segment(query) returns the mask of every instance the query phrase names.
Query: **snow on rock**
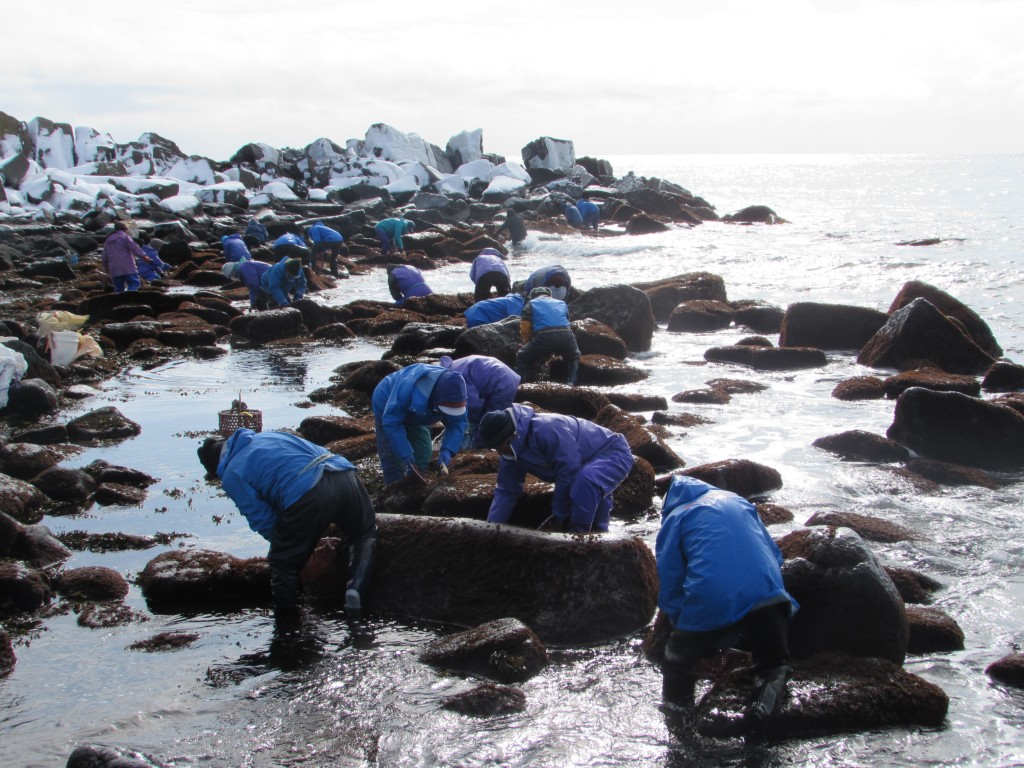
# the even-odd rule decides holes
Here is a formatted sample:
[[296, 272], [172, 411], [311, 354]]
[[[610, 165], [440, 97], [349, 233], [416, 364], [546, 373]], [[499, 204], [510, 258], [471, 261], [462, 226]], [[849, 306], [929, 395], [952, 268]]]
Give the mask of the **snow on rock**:
[[325, 202], [329, 199], [327, 190], [315, 188], [309, 190], [307, 197], [308, 200], [316, 202]]
[[455, 172], [459, 175], [467, 179], [479, 179], [483, 181], [488, 181], [491, 179], [495, 165], [488, 160], [482, 158], [464, 164], [458, 167]]
[[465, 164], [483, 158], [482, 128], [471, 131], [462, 131], [449, 139], [446, 148], [446, 153], [455, 168]]
[[372, 159], [365, 162], [364, 168], [369, 174], [367, 179], [369, 183], [378, 186], [385, 186], [402, 178], [405, 174], [401, 167], [396, 163], [378, 159]]
[[228, 204], [243, 207], [247, 205], [245, 185], [238, 181], [226, 181], [206, 186], [195, 192], [196, 197], [203, 203], [214, 204]]
[[178, 215], [195, 215], [201, 209], [201, 202], [195, 194], [180, 194], [161, 200], [160, 207], [169, 212]]
[[462, 196], [466, 195], [467, 189], [467, 184], [466, 180], [463, 176], [456, 174], [448, 174], [443, 176], [441, 180], [435, 182], [434, 187], [439, 193], [452, 196]]
[[51, 198], [55, 192], [55, 188], [53, 182], [43, 173], [38, 173], [28, 178], [21, 182], [20, 189], [28, 202], [38, 204]]
[[521, 164], [511, 161], [498, 166], [494, 167], [491, 176], [492, 179], [499, 176], [504, 176], [513, 178], [529, 184], [532, 180], [526, 169]]
[[549, 137], [541, 137], [531, 142], [522, 148], [522, 154], [524, 165], [528, 168], [544, 168], [552, 170], [568, 172], [575, 164], [575, 152], [573, 142], [569, 140], [556, 139]]
[[122, 145], [117, 145], [117, 160], [123, 163], [130, 175], [165, 175], [167, 170], [179, 161], [186, 157], [174, 142], [163, 138], [156, 133], [148, 132], [142, 134], [138, 141]]
[[34, 117], [27, 125], [29, 135], [33, 150], [33, 159], [42, 167], [70, 168], [78, 164], [75, 157], [73, 132], [71, 126], [65, 123], [56, 123], [43, 117]]
[[166, 170], [163, 175], [175, 179], [205, 186], [216, 184], [223, 180], [213, 168], [209, 159], [197, 156], [192, 156], [177, 161]]
[[88, 212], [96, 207], [98, 195], [91, 195], [85, 192], [75, 189], [67, 189], [57, 195], [54, 201], [57, 208], [64, 211]]
[[378, 123], [371, 126], [367, 131], [363, 149], [359, 154], [371, 157], [375, 157], [394, 162], [402, 162], [417, 161], [436, 168], [443, 164], [441, 160], [435, 153], [433, 147], [415, 133], [407, 134], [383, 123]]
[[262, 194], [274, 199], [290, 201], [294, 201], [299, 199], [298, 195], [285, 183], [281, 181], [274, 181], [266, 184], [262, 190]]
[[522, 190], [527, 186], [528, 182], [522, 180], [511, 176], [495, 176], [490, 183], [484, 192], [483, 197], [485, 201], [489, 198], [498, 198], [503, 199]]
[[413, 193], [418, 192], [422, 186], [414, 174], [411, 173], [389, 184], [384, 187], [390, 194]]
[[90, 127], [80, 126], [74, 129], [74, 145], [76, 160], [78, 164], [97, 162], [112, 162], [116, 156], [116, 145], [109, 133], [101, 133]]

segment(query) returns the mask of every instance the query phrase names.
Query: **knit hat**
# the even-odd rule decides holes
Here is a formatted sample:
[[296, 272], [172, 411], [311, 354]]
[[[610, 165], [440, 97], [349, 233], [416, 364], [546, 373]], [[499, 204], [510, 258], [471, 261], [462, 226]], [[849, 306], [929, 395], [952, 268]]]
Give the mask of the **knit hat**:
[[286, 274], [293, 277], [297, 277], [301, 273], [302, 262], [298, 259], [286, 259], [284, 270]]
[[487, 413], [481, 419], [478, 430], [478, 435], [482, 443], [488, 448], [494, 449], [498, 447], [507, 439], [515, 434], [515, 422], [511, 408]]
[[202, 444], [197, 450], [198, 457], [202, 465], [209, 475], [216, 475], [217, 467], [219, 463], [223, 446], [225, 442], [225, 438], [218, 436], [212, 436], [206, 438]]
[[467, 393], [465, 381], [460, 373], [446, 369], [438, 378], [433, 389], [433, 398], [439, 410], [446, 415], [461, 416], [466, 412]]
[[540, 286], [533, 289], [532, 290], [529, 297], [530, 299], [534, 299], [543, 296], [551, 297], [552, 293], [551, 289], [545, 286]]
[[222, 268], [222, 273], [226, 279], [231, 280], [235, 279], [236, 272], [239, 266], [239, 262], [226, 262]]

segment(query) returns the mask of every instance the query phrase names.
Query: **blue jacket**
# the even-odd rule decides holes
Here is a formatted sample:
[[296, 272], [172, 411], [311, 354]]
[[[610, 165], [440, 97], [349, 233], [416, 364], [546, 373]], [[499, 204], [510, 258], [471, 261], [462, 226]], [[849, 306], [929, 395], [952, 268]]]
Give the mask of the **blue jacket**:
[[157, 251], [149, 245], [142, 245], [141, 249], [148, 259], [136, 258], [136, 264], [139, 276], [148, 281], [159, 279], [163, 276], [163, 272], [169, 270], [171, 266], [160, 259]]
[[252, 307], [256, 306], [259, 292], [261, 288], [261, 282], [263, 275], [273, 267], [266, 262], [251, 260], [241, 262], [236, 273], [239, 280], [248, 288], [250, 305]]
[[353, 470], [354, 466], [344, 457], [330, 453], [324, 448], [291, 434], [280, 432], [268, 432], [258, 433], [245, 428], [237, 430], [224, 444], [217, 470], [224, 490], [247, 520], [250, 527], [269, 541], [279, 513], [291, 506], [319, 482], [324, 472]]
[[397, 218], [387, 218], [380, 221], [375, 227], [375, 231], [383, 232], [394, 244], [398, 250], [404, 250], [404, 244], [402, 238], [412, 223], [408, 220]]
[[545, 296], [540, 296], [529, 301], [524, 310], [523, 315], [524, 320], [530, 320], [533, 334], [556, 328], [569, 328], [570, 324], [567, 304], [563, 301]]
[[375, 417], [380, 419], [387, 440], [393, 452], [403, 465], [414, 462], [414, 452], [405, 429], [405, 425], [429, 426], [440, 420], [445, 428], [438, 460], [449, 465], [452, 456], [459, 452], [467, 423], [467, 415], [453, 416], [440, 412], [433, 396], [433, 390], [437, 380], [446, 369], [436, 365], [416, 363], [386, 376], [375, 388], [372, 398], [372, 409]]
[[658, 604], [676, 630], [705, 631], [720, 629], [740, 620], [752, 610], [776, 603], [789, 602], [791, 614], [800, 606], [785, 592], [781, 573], [782, 555], [758, 516], [753, 505], [742, 497], [687, 476], [675, 476], [663, 502], [662, 523], [656, 541], [657, 568], [660, 582]]
[[582, 466], [608, 449], [619, 445], [619, 435], [588, 420], [552, 413], [536, 414], [532, 407], [513, 403], [512, 409], [516, 427], [516, 435], [510, 447], [516, 459], [500, 458], [494, 497], [487, 518], [489, 522], [507, 523], [522, 492], [527, 472], [542, 480], [556, 483], [551, 511], [556, 517], [568, 519], [571, 513], [570, 490], [576, 474]]
[[281, 306], [287, 306], [291, 301], [298, 300], [304, 297], [307, 287], [304, 271], [300, 269], [297, 277], [290, 277], [285, 270], [286, 258], [282, 258], [279, 262], [263, 273], [260, 283], [261, 289], [270, 295], [275, 302]]
[[339, 232], [325, 225], [321, 222], [316, 222], [310, 228], [308, 232], [308, 237], [313, 243], [328, 242], [343, 242], [344, 238]]
[[580, 211], [573, 205], [566, 202], [563, 211], [569, 225], [577, 228], [581, 228], [583, 224], [583, 220]]
[[526, 301], [521, 294], [511, 293], [503, 297], [499, 297], [478, 302], [465, 310], [464, 314], [467, 319], [467, 327], [471, 328], [481, 325], [502, 320], [510, 316], [521, 316]]
[[600, 207], [596, 204], [589, 200], [581, 199], [574, 204], [584, 220], [589, 215], [600, 215]]
[[[560, 278], [567, 290], [571, 285], [571, 279], [567, 270], [562, 265], [553, 265], [540, 268], [534, 271], [527, 279], [523, 288], [523, 293], [528, 296], [532, 289], [543, 286], [551, 287], [552, 278]], [[555, 296], [555, 298], [564, 298], [564, 294], [561, 296]]]
[[240, 234], [235, 233], [221, 238], [221, 242], [223, 247], [223, 257], [226, 262], [238, 262], [253, 259]]
[[389, 290], [397, 306], [403, 306], [408, 298], [428, 295], [433, 292], [427, 284], [419, 269], [410, 265], [396, 265], [388, 268], [388, 278]]
[[255, 237], [261, 244], [266, 242], [269, 238], [268, 232], [265, 226], [256, 219], [252, 219], [248, 222], [244, 235]]
[[499, 272], [503, 274], [507, 277], [510, 277], [508, 269], [502, 257], [494, 252], [482, 252], [472, 262], [470, 273], [470, 279], [475, 285], [483, 275], [492, 272]]
[[461, 374], [466, 381], [468, 420], [471, 424], [478, 424], [484, 413], [508, 408], [513, 404], [521, 379], [520, 375], [496, 358], [483, 355], [471, 355], [454, 360], [448, 356], [442, 356], [439, 360], [440, 365]]
[[293, 233], [285, 233], [276, 239], [273, 244], [273, 248], [275, 251], [283, 246], [291, 246], [299, 248], [306, 249], [306, 245], [300, 237]]

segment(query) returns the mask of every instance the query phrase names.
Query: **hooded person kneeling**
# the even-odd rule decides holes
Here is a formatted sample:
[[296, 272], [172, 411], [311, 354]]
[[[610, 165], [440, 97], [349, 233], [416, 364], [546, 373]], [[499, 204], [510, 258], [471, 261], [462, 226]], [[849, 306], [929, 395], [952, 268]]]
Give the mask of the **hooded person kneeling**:
[[782, 555], [750, 501], [689, 476], [674, 476], [663, 503], [662, 523], [655, 543], [659, 584], [658, 604], [673, 627], [662, 664], [664, 702], [685, 708], [692, 707], [699, 662], [725, 648], [738, 647], [752, 651], [757, 681], [753, 702], [745, 715], [752, 725], [761, 725], [774, 713], [783, 693], [788, 672], [788, 619], [800, 607], [785, 590], [781, 573]]
[[287, 258], [280, 261], [262, 274], [260, 281], [260, 289], [267, 298], [267, 302], [270, 307], [287, 307], [292, 301], [296, 301], [304, 297], [307, 290], [307, 284], [300, 259], [294, 258]]
[[487, 413], [482, 417], [479, 428], [479, 439], [486, 447], [498, 450], [500, 457], [495, 493], [487, 517], [488, 522], [504, 523], [508, 521], [523, 490], [526, 473], [555, 484], [552, 508], [553, 528], [583, 533], [607, 531], [613, 502], [612, 495], [615, 489], [628, 475], [633, 465], [633, 457], [627, 441], [623, 436], [584, 419], [557, 414], [538, 414], [529, 406], [514, 404], [505, 410]]
[[267, 558], [270, 565], [275, 618], [280, 628], [288, 628], [297, 621], [300, 572], [326, 530], [332, 523], [342, 532], [350, 546], [351, 566], [345, 597], [345, 610], [355, 615], [360, 612], [373, 567], [376, 550], [376, 525], [373, 505], [351, 462], [299, 437], [283, 432], [256, 432], [243, 428], [235, 431], [230, 438], [208, 437], [198, 449], [199, 459], [208, 474], [220, 478], [224, 490], [247, 520], [250, 528], [271, 542]]

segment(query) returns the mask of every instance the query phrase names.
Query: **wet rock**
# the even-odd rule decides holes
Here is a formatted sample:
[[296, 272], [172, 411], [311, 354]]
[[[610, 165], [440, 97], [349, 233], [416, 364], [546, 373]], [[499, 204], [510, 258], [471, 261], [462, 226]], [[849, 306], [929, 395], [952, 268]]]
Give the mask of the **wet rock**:
[[909, 452], [905, 447], [890, 439], [862, 430], [850, 430], [845, 432], [818, 438], [811, 443], [817, 448], [837, 455], [846, 460], [878, 463], [903, 462], [909, 458]]
[[981, 385], [982, 389], [987, 392], [1015, 392], [1024, 390], [1024, 366], [1001, 360], [995, 363], [986, 373]]
[[82, 400], [97, 396], [101, 391], [97, 389], [83, 384], [77, 384], [68, 387], [63, 393], [65, 397], [75, 400]]
[[[773, 739], [796, 738], [875, 730], [895, 726], [919, 726], [938, 728], [945, 722], [949, 701], [948, 696], [937, 686], [886, 660], [858, 658], [836, 654], [823, 654], [807, 660], [794, 660], [787, 690], [776, 716], [768, 721], [764, 735]], [[754, 681], [748, 669], [738, 669], [726, 674], [701, 701], [697, 709], [695, 726], [698, 733], [718, 738], [743, 736], [749, 727], [741, 716], [747, 706]]]
[[42, 517], [41, 509], [47, 498], [38, 489], [26, 482], [0, 473], [0, 511], [21, 523], [30, 524], [38, 522]]
[[911, 472], [941, 485], [954, 486], [977, 486], [994, 490], [1001, 487], [1001, 483], [983, 470], [931, 459], [921, 458], [916, 458], [906, 463], [906, 469]]
[[344, 416], [324, 415], [307, 417], [299, 424], [299, 431], [304, 438], [319, 445], [326, 445], [331, 442], [374, 433], [374, 424], [372, 419], [358, 419]]
[[883, 399], [885, 395], [883, 382], [881, 378], [873, 376], [857, 376], [839, 382], [832, 391], [831, 396], [843, 401], [853, 401]]
[[587, 291], [569, 304], [569, 311], [571, 320], [595, 319], [611, 327], [623, 341], [631, 352], [646, 351], [650, 349], [656, 324], [649, 299], [643, 291], [628, 285], [621, 284], [594, 288]]
[[43, 471], [58, 464], [64, 458], [58, 451], [41, 445], [30, 443], [12, 442], [0, 449], [0, 470], [12, 477], [23, 480], [30, 480]]
[[9, 388], [6, 412], [16, 414], [21, 418], [28, 419], [34, 419], [44, 415], [55, 413], [58, 409], [57, 393], [50, 384], [40, 379], [30, 378], [21, 380], [20, 386]]
[[794, 514], [788, 509], [779, 505], [768, 503], [760, 502], [755, 504], [755, 509], [762, 523], [766, 526], [790, 522], [794, 519]]
[[0, 559], [8, 557], [14, 548], [18, 540], [22, 533], [23, 527], [17, 520], [4, 513], [0, 512]]
[[402, 354], [417, 355], [427, 350], [437, 348], [453, 348], [458, 338], [465, 329], [461, 326], [457, 326], [415, 322], [407, 324], [403, 327], [393, 343], [390, 352], [392, 354]]
[[445, 698], [441, 703], [441, 707], [464, 715], [480, 717], [493, 717], [523, 712], [526, 708], [526, 694], [517, 688], [492, 684], [483, 684], [470, 690]]
[[429, 643], [420, 655], [420, 661], [433, 666], [473, 675], [481, 675], [502, 682], [522, 682], [534, 676], [549, 663], [546, 649], [538, 636], [526, 625], [514, 618], [504, 618], [488, 622], [472, 629], [445, 636]]
[[191, 645], [200, 638], [199, 633], [179, 631], [169, 631], [158, 633], [144, 640], [137, 641], [128, 645], [126, 649], [147, 652], [161, 652], [177, 650]]
[[[449, 294], [434, 293], [424, 296], [410, 297], [404, 307], [412, 312], [424, 316], [437, 317], [435, 316], [455, 317], [460, 315], [473, 304], [472, 296], [468, 294]], [[482, 240], [479, 247], [468, 246], [470, 252], [474, 257], [485, 247], [495, 247], [484, 244]], [[499, 249], [504, 250], [503, 246]]]
[[[707, 463], [673, 473], [695, 477], [716, 487], [732, 492], [749, 499], [765, 495], [782, 487], [781, 473], [771, 467], [746, 459], [730, 459], [722, 461]], [[656, 486], [660, 495], [664, 495], [671, 481], [671, 474], [657, 479]]]
[[205, 320], [187, 313], [176, 313], [159, 315], [162, 328], [157, 340], [169, 348], [180, 349], [215, 345], [218, 337], [217, 330]]
[[128, 581], [118, 572], [111, 568], [100, 566], [85, 566], [68, 570], [61, 574], [57, 585], [58, 593], [66, 599], [84, 601], [112, 601], [124, 599], [129, 590]]
[[599, 355], [621, 360], [625, 359], [628, 353], [625, 343], [611, 327], [593, 318], [585, 318], [571, 322], [571, 327], [578, 346], [582, 355]]
[[805, 526], [822, 526], [845, 527], [854, 531], [865, 540], [887, 543], [917, 540], [921, 538], [913, 531], [905, 527], [880, 518], [851, 512], [816, 512], [806, 521]]
[[372, 318], [357, 318], [348, 322], [348, 327], [358, 336], [374, 337], [399, 333], [405, 327], [411, 323], [423, 323], [426, 319], [424, 315], [405, 309], [394, 308], [385, 311]]
[[751, 205], [740, 210], [735, 213], [722, 216], [721, 220], [729, 223], [752, 224], [757, 223], [770, 225], [788, 223], [786, 220], [778, 216], [770, 207], [763, 205]]
[[893, 424], [887, 429], [887, 436], [905, 445], [917, 453], [929, 458], [995, 471], [1013, 471], [1024, 467], [1024, 415], [1010, 408], [954, 392], [937, 392], [920, 388], [912, 388], [904, 392], [896, 401]]
[[780, 333], [785, 313], [783, 308], [757, 301], [741, 301], [731, 303], [734, 311], [733, 320], [736, 326], [745, 327], [757, 333], [776, 334]]
[[795, 531], [777, 541], [785, 559], [782, 570], [785, 587], [801, 606], [790, 623], [789, 642], [791, 653], [797, 657], [809, 657], [824, 651], [836, 651], [856, 656], [882, 658], [901, 665], [905, 658], [909, 632], [904, 604], [896, 588], [871, 551], [861, 538], [849, 530], [822, 527]]
[[931, 594], [945, 587], [940, 582], [924, 574], [909, 568], [890, 566], [884, 568], [899, 592], [905, 603], [912, 604], [927, 604], [932, 602]]
[[629, 473], [616, 489], [613, 494], [613, 506], [612, 515], [618, 517], [631, 517], [642, 514], [651, 509], [655, 491], [654, 486], [655, 472], [649, 461], [634, 455], [634, 461]]
[[351, 461], [376, 455], [377, 451], [375, 434], [368, 434], [332, 441], [324, 446], [331, 452], [343, 456]]
[[10, 637], [6, 631], [0, 628], [0, 679], [7, 675], [14, 669], [17, 660]]
[[606, 392], [607, 400], [622, 409], [631, 412], [638, 412], [655, 411], [667, 409], [668, 403], [664, 396], [646, 394], [638, 392]]
[[134, 342], [143, 339], [157, 339], [163, 329], [163, 325], [155, 320], [147, 321], [134, 320], [127, 322], [106, 323], [101, 328], [102, 335], [114, 342], [121, 349], [126, 349]]
[[33, 479], [32, 483], [48, 497], [55, 501], [85, 506], [96, 488], [96, 483], [93, 478], [82, 470], [58, 466], [54, 466], [43, 471]]
[[82, 468], [98, 483], [113, 483], [141, 488], [146, 488], [158, 482], [158, 479], [140, 470], [118, 465], [112, 465], [101, 459], [97, 459]]
[[578, 383], [587, 386], [614, 386], [624, 384], [634, 383], [645, 380], [648, 376], [648, 372], [644, 370], [607, 356], [591, 354], [581, 356], [579, 361], [578, 376]]
[[307, 330], [302, 321], [302, 315], [300, 311], [292, 307], [285, 307], [235, 317], [228, 326], [233, 334], [244, 336], [259, 343], [282, 339], [294, 338], [307, 335]]
[[196, 357], [203, 360], [208, 360], [217, 358], [227, 354], [228, 350], [224, 348], [216, 346], [207, 346], [202, 345], [191, 348]]
[[717, 378], [705, 382], [707, 386], [715, 390], [721, 391], [730, 394], [752, 394], [767, 390], [768, 386], [761, 383], [747, 380], [724, 378]]
[[517, 351], [522, 343], [518, 317], [511, 317], [498, 322], [481, 325], [467, 329], [459, 336], [455, 345], [453, 357], [462, 357], [479, 354], [494, 357], [514, 368]]
[[0, 342], [5, 346], [21, 354], [26, 360], [28, 367], [22, 379], [22, 383], [31, 379], [40, 379], [56, 389], [62, 385], [62, 379], [54, 366], [45, 358], [39, 354], [33, 346], [23, 341], [16, 339]]
[[156, 764], [140, 756], [136, 753], [124, 754], [108, 747], [92, 746], [78, 746], [71, 754], [64, 768], [153, 768]]
[[700, 415], [684, 412], [672, 413], [663, 411], [659, 411], [652, 414], [651, 422], [659, 425], [689, 428], [705, 424], [712, 423], [712, 420]]
[[307, 297], [294, 302], [290, 306], [298, 310], [302, 316], [302, 322], [309, 330], [314, 331], [324, 326], [347, 322], [352, 317], [352, 313], [344, 307], [338, 307], [323, 305]]
[[[971, 309], [949, 294], [929, 284], [919, 281], [909, 281], [901, 288], [888, 310], [890, 315], [907, 306], [919, 298], [924, 299], [944, 315], [954, 320], [960, 327], [964, 328], [975, 344], [993, 358], [999, 357], [1004, 353], [986, 322]], [[947, 370], [954, 370], [943, 366]]]
[[1011, 408], [1024, 416], [1024, 393], [1011, 393], [993, 399], [989, 402]]
[[779, 342], [779, 347], [813, 347], [825, 350], [860, 350], [885, 324], [889, 318], [888, 313], [857, 306], [808, 302], [800, 302], [790, 305], [787, 309], [781, 326]]
[[36, 567], [42, 568], [62, 562], [71, 557], [73, 553], [54, 536], [48, 527], [38, 524], [24, 526], [12, 552], [12, 555], [31, 564]]
[[125, 304], [113, 308], [111, 311], [111, 319], [116, 323], [127, 323], [135, 320], [139, 320], [149, 318], [155, 318], [155, 310], [150, 306], [143, 304]]
[[1011, 653], [988, 666], [985, 671], [987, 675], [997, 682], [1018, 688], [1024, 688], [1024, 653]]
[[679, 275], [650, 282], [634, 283], [633, 286], [643, 291], [648, 295], [654, 316], [658, 322], [664, 322], [668, 320], [673, 310], [684, 301], [703, 300], [728, 302], [723, 278], [706, 272], [693, 272]]
[[[648, 624], [654, 613], [657, 589], [657, 576], [652, 551], [641, 539], [612, 533], [592, 536], [545, 533], [476, 521], [423, 517], [378, 515], [378, 559], [368, 602], [386, 612], [471, 626], [500, 618], [516, 618], [532, 628], [545, 643], [591, 643], [629, 634]], [[551, 589], [552, 582], [560, 585], [558, 590]]]
[[69, 436], [72, 440], [85, 442], [111, 440], [120, 440], [136, 436], [141, 433], [141, 426], [123, 415], [116, 407], [108, 406], [91, 411], [68, 422], [67, 427]]
[[609, 404], [598, 413], [594, 420], [599, 425], [623, 435], [626, 439], [633, 454], [648, 461], [657, 472], [669, 471], [683, 467], [685, 463], [668, 445], [663, 439], [648, 427], [640, 417], [622, 410], [616, 406]]
[[24, 431], [13, 434], [11, 438], [13, 442], [18, 442], [33, 443], [43, 445], [66, 443], [69, 441], [66, 425], [62, 424], [57, 424]]
[[270, 569], [264, 558], [239, 559], [228, 554], [205, 550], [180, 550], [163, 553], [149, 561], [139, 576], [139, 584], [149, 605], [162, 610], [182, 606], [193, 609], [210, 605], [264, 604], [270, 600]]
[[331, 323], [318, 327], [313, 333], [313, 339], [320, 341], [342, 342], [353, 339], [356, 335], [348, 326], [343, 323]]
[[87, 602], [80, 606], [77, 622], [79, 626], [92, 629], [101, 629], [124, 626], [134, 623], [148, 621], [149, 617], [119, 602]]
[[609, 397], [597, 390], [584, 387], [572, 387], [560, 384], [544, 383], [520, 384], [516, 397], [516, 402], [531, 403], [545, 410], [565, 415], [594, 420], [600, 411], [610, 403]]
[[951, 374], [934, 368], [911, 370], [886, 378], [883, 383], [883, 387], [886, 397], [894, 399], [911, 387], [921, 387], [937, 391], [945, 391], [958, 392], [972, 396], [979, 396], [982, 387], [974, 376]]
[[825, 366], [828, 362], [825, 354], [821, 349], [802, 347], [768, 348], [751, 345], [735, 345], [722, 347], [713, 347], [706, 350], [703, 358], [709, 362], [725, 362], [743, 365], [759, 370], [797, 370]]
[[730, 327], [734, 317], [734, 311], [732, 307], [723, 302], [707, 300], [692, 300], [680, 303], [672, 312], [668, 320], [667, 330], [673, 332], [704, 332], [720, 330]]
[[392, 361], [380, 360], [373, 360], [362, 362], [357, 362], [343, 367], [336, 372], [340, 380], [340, 385], [345, 388], [371, 395], [379, 383], [387, 376], [400, 369], [399, 365]]
[[927, 654], [963, 650], [965, 637], [963, 631], [955, 620], [942, 610], [930, 607], [908, 606], [906, 610], [909, 628], [909, 638], [907, 652], [911, 654]]
[[857, 359], [858, 364], [876, 368], [906, 368], [911, 361], [926, 360], [950, 373], [979, 374], [989, 369], [994, 361], [993, 357], [979, 347], [959, 325], [944, 315], [933, 305], [924, 299], [916, 299], [891, 315], [886, 323], [862, 348]]
[[638, 235], [659, 233], [667, 231], [670, 229], [669, 225], [645, 213], [636, 213], [627, 220], [625, 228], [626, 233], [630, 235]]
[[50, 588], [40, 573], [22, 563], [14, 561], [0, 561], [0, 615], [31, 612], [49, 603], [51, 598]]
[[727, 391], [710, 388], [697, 390], [689, 390], [673, 394], [671, 398], [673, 402], [679, 403], [724, 405], [731, 401], [731, 396]]
[[147, 496], [146, 490], [113, 482], [104, 482], [97, 485], [93, 498], [95, 502], [102, 506], [139, 506], [144, 502]]

